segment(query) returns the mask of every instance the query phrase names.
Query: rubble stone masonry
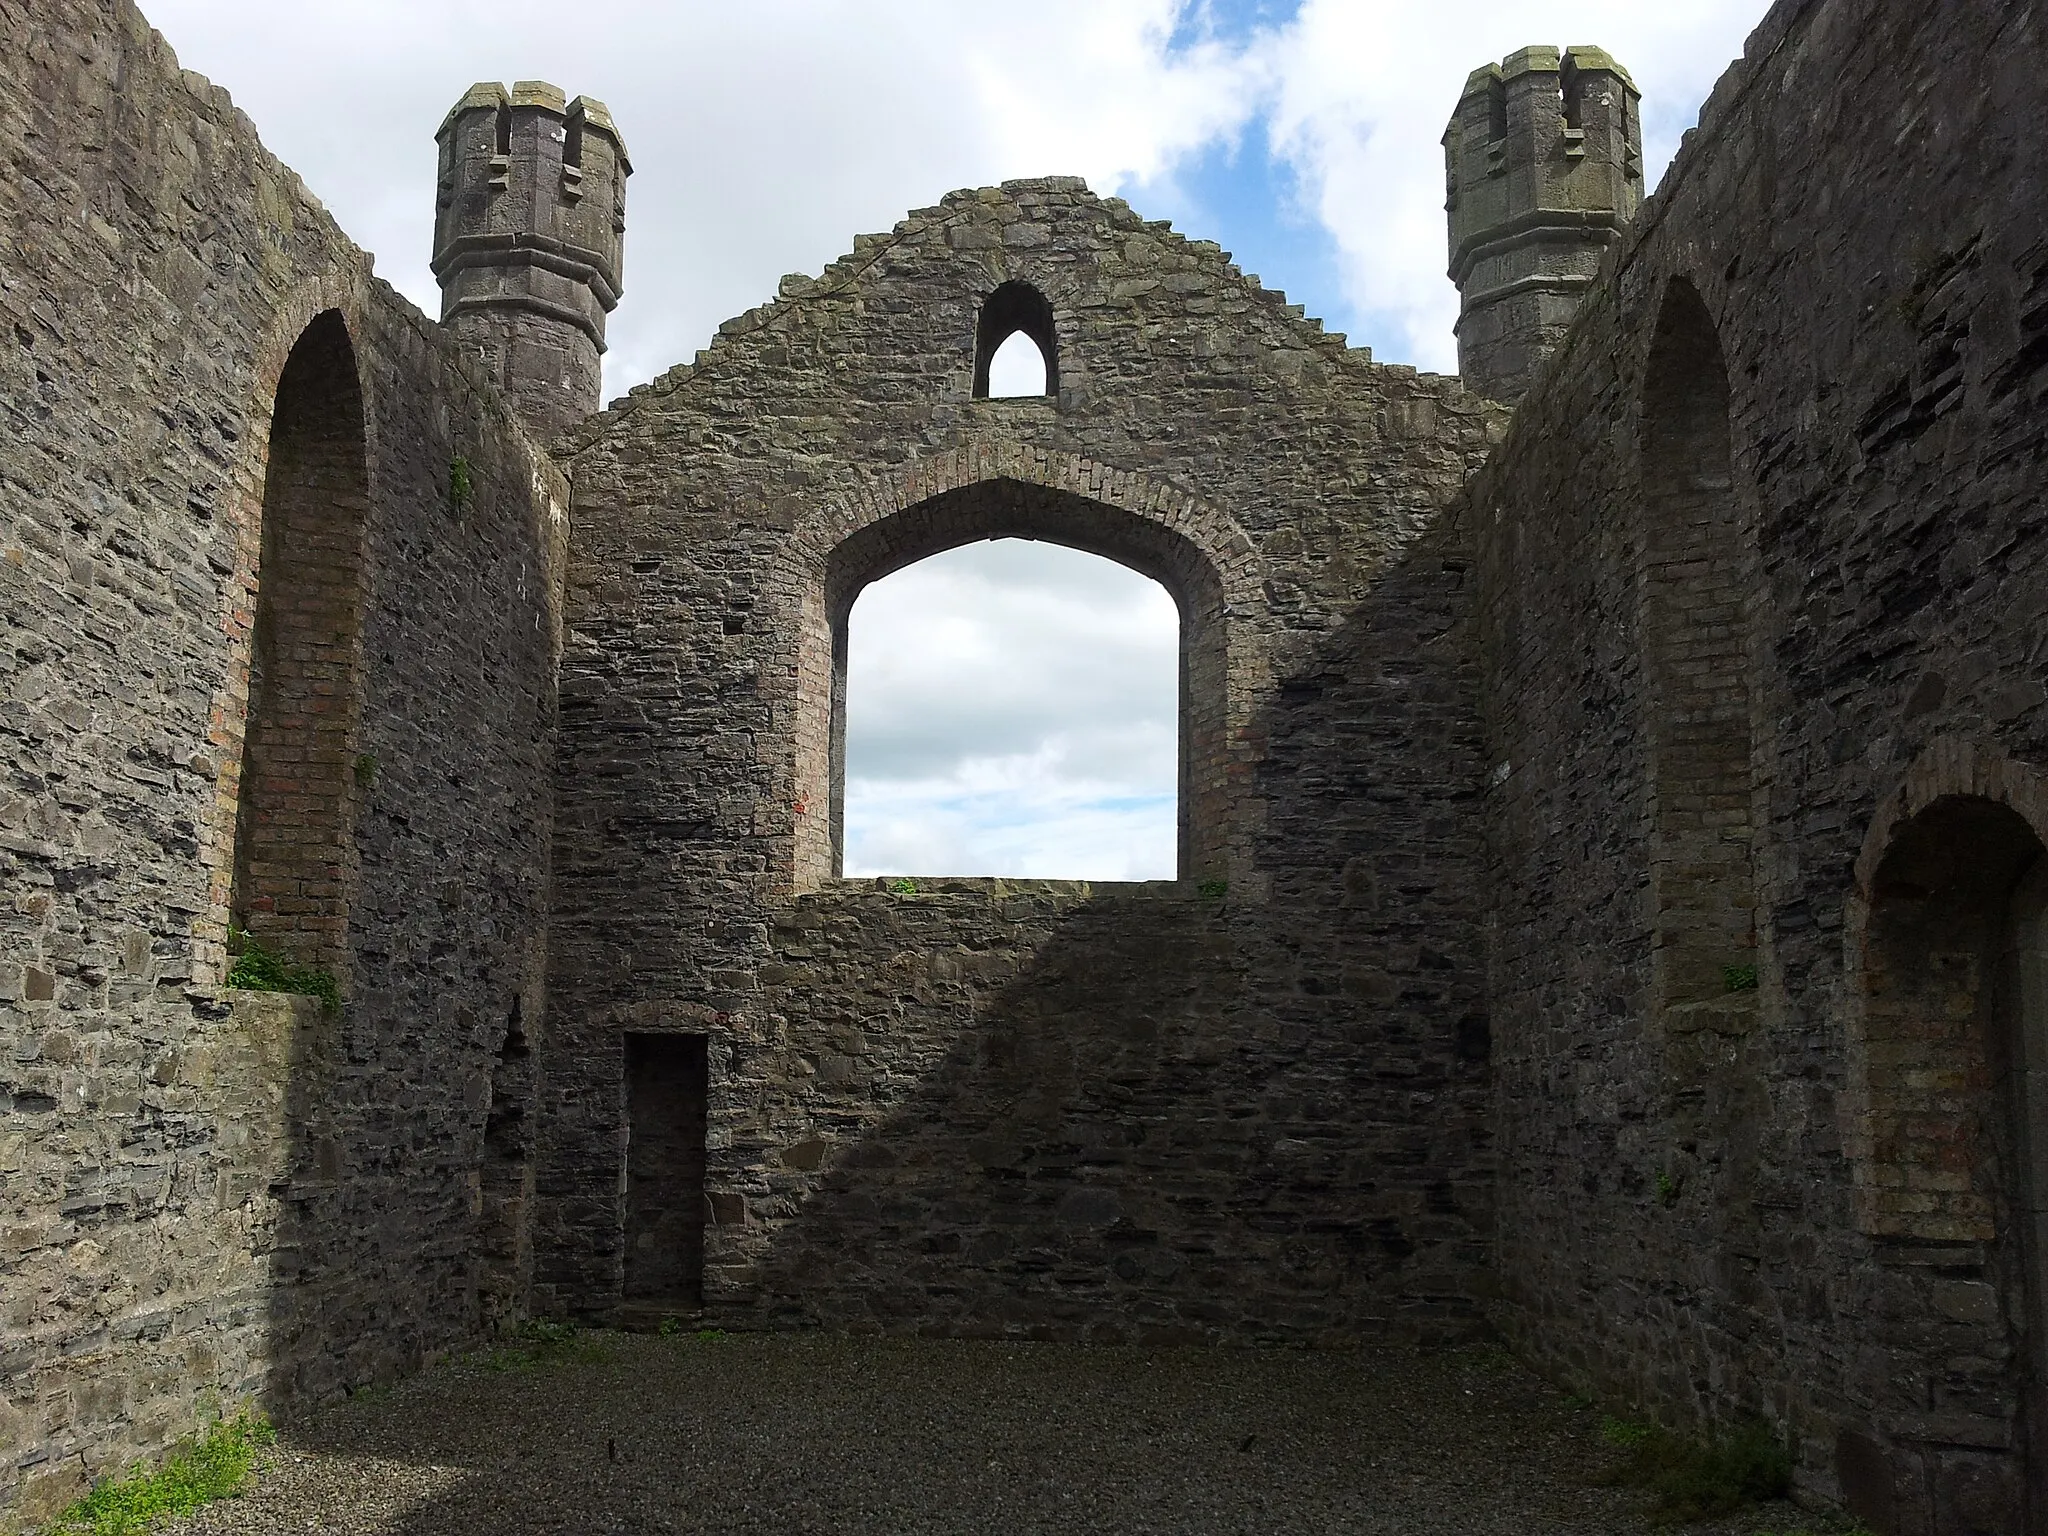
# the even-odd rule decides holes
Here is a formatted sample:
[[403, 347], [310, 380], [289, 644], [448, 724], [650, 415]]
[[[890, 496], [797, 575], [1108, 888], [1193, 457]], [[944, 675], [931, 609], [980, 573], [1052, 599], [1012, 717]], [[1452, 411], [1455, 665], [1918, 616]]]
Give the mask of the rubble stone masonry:
[[[396, 296], [218, 89], [187, 73], [128, 4], [41, 0], [0, 13], [0, 605], [0, 1525], [44, 1515], [106, 1471], [186, 1430], [204, 1402], [326, 1394], [404, 1370], [476, 1332], [491, 1261], [479, 1252], [479, 1151], [508, 1016], [540, 1017], [557, 591], [567, 486], [437, 327]], [[239, 818], [245, 825], [242, 898], [258, 935], [339, 977], [342, 1008], [221, 989]], [[260, 686], [245, 758], [256, 631], [269, 628]], [[460, 458], [472, 491], [451, 496], [451, 461]]]
[[[1061, 176], [951, 193], [729, 323], [695, 360], [591, 414], [623, 249], [625, 146], [603, 106], [536, 81], [471, 86], [440, 134], [445, 328], [396, 296], [220, 91], [185, 72], [126, 0], [28, 0], [0, 12], [0, 1528], [23, 1525], [238, 1400], [286, 1409], [405, 1372], [529, 1314], [1082, 1340], [1436, 1343], [1496, 1328], [1555, 1376], [1694, 1433], [1759, 1414], [1794, 1446], [1800, 1485], [1893, 1536], [2018, 1536], [2048, 1523], [2048, 431], [2048, 19], [2010, 0], [1780, 0], [1640, 210], [1640, 117], [1631, 77], [1599, 49], [1528, 47], [1468, 81], [1447, 146], [1471, 385], [1373, 361], [1199, 242]], [[846, 617], [869, 582], [970, 539], [1047, 538], [1125, 563], [1166, 587], [1182, 617], [1178, 878], [1133, 884], [842, 876]], [[231, 925], [333, 980], [339, 1002], [226, 988]], [[1021, 329], [1049, 359], [1045, 396], [986, 399], [988, 357]]]
[[2044, 411], [2048, 404], [2048, 193], [2038, 121], [2048, 83], [2048, 41], [2039, 9], [1985, 1], [1806, 0], [1777, 6], [1725, 78], [1473, 489], [1489, 735], [1489, 848], [1496, 894], [1490, 979], [1499, 1157], [1498, 1316], [1520, 1346], [1562, 1375], [1692, 1424], [1759, 1412], [1791, 1434], [1805, 1480], [1886, 1532], [2020, 1532], [2048, 1520], [2040, 1364], [2043, 1253], [2028, 1231], [2047, 1167], [2024, 1068], [2043, 1040], [2038, 935], [2019, 889], [2046, 831], [2038, 779], [2048, 760]]
[[[705, 1036], [709, 1054], [704, 1300], [713, 1317], [822, 1320], [867, 1328], [1101, 1338], [1437, 1339], [1477, 1326], [1491, 1216], [1481, 955], [1478, 720], [1466, 536], [1441, 511], [1486, 453], [1502, 413], [1444, 380], [1374, 363], [1233, 268], [1224, 254], [1059, 177], [953, 194], [726, 326], [708, 351], [576, 430], [561, 447], [576, 490], [561, 740], [552, 993], [578, 1002], [556, 1017], [538, 1174], [536, 1306], [602, 1315], [619, 1303], [628, 1260], [622, 1036], [660, 1030]], [[836, 879], [845, 614], [866, 582], [959, 542], [1003, 535], [1049, 538], [1118, 559], [1162, 581], [1182, 610], [1181, 880], [1162, 889], [919, 882], [911, 894]], [[1056, 394], [976, 399], [977, 350], [1025, 285], [1055, 317]]]

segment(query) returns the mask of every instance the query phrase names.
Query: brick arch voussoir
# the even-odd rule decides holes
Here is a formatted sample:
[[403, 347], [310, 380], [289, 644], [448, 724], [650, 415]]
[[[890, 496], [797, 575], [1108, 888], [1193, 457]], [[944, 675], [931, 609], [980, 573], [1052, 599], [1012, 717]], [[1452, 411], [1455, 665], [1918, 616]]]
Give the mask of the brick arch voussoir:
[[2048, 775], [1991, 744], [1972, 737], [1937, 737], [1910, 764], [1898, 785], [1878, 803], [1855, 863], [1851, 902], [1867, 910], [1877, 872], [1901, 828], [1941, 800], [1962, 797], [1986, 800], [2006, 806], [2024, 819], [2044, 844], [2048, 844]]
[[1068, 493], [1106, 505], [1182, 537], [1209, 564], [1229, 613], [1246, 615], [1263, 602], [1264, 569], [1255, 544], [1229, 514], [1156, 476], [1106, 465], [1082, 456], [1034, 448], [1009, 440], [978, 440], [919, 460], [893, 473], [869, 478], [843, 500], [825, 505], [799, 526], [796, 542], [806, 563], [822, 570], [833, 551], [852, 536], [941, 495], [993, 480], [1008, 480]]

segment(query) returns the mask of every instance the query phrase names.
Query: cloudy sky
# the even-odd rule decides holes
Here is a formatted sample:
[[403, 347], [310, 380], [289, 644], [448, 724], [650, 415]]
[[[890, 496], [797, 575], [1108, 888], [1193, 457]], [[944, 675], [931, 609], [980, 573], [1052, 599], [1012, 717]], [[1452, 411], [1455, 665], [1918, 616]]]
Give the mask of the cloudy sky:
[[[1451, 372], [1456, 295], [1445, 277], [1440, 133], [1468, 71], [1529, 43], [1598, 43], [1627, 65], [1644, 93], [1646, 162], [1653, 182], [1766, 4], [1753, 0], [1038, 0], [1027, 6], [944, 0], [390, 0], [142, 0], [185, 64], [224, 85], [399, 289], [438, 313], [428, 262], [439, 118], [473, 80], [539, 77], [608, 102], [632, 150], [625, 299], [611, 323], [606, 391], [616, 395], [696, 352], [724, 319], [766, 299], [784, 272], [816, 273], [863, 232], [879, 232], [951, 189], [1026, 175], [1073, 174], [1234, 253], [1238, 262], [1383, 359]], [[875, 584], [854, 610], [850, 727], [848, 871], [1136, 878], [1171, 875], [1174, 610], [1151, 582], [1062, 551], [1004, 541], [938, 558]]]

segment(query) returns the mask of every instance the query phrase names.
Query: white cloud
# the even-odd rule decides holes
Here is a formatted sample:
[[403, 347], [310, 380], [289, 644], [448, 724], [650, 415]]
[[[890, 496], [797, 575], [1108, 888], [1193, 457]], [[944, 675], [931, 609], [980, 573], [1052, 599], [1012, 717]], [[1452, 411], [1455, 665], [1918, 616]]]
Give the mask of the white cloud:
[[439, 296], [429, 272], [436, 126], [472, 80], [537, 77], [608, 102], [632, 152], [624, 305], [612, 322], [606, 389], [615, 394], [690, 356], [724, 319], [768, 298], [783, 272], [818, 272], [863, 232], [881, 231], [952, 189], [1047, 173], [1084, 175], [1099, 192], [1162, 173], [1178, 157], [1240, 124], [1252, 108], [1252, 81], [1220, 43], [1168, 51], [1175, 0], [1041, 0], [1029, 7], [963, 5], [947, 0], [760, 0], [748, 6], [647, 0], [566, 8], [557, 0], [342, 0], [315, 6], [260, 0], [147, 0], [147, 12], [188, 66], [222, 83], [396, 285], [432, 314]]
[[1179, 622], [1173, 601], [1158, 584], [1112, 562], [1053, 545], [1006, 539], [961, 547], [899, 571], [866, 589], [849, 623], [847, 873], [982, 874], [1103, 879], [1171, 878], [1174, 872]]
[[1481, 0], [1440, 8], [1393, 0], [1305, 0], [1292, 20], [1270, 24], [1250, 5], [1232, 37], [1215, 30], [1222, 7], [1171, 0], [1042, 0], [1030, 7], [963, 5], [947, 0], [762, 0], [750, 5], [637, 0], [583, 6], [567, 25], [560, 0], [350, 0], [284, 7], [267, 0], [152, 0], [147, 11], [189, 66], [223, 83], [399, 287], [432, 313], [439, 299], [428, 270], [436, 125], [471, 80], [539, 76], [609, 102], [633, 149], [625, 307], [614, 319], [607, 385], [614, 394], [689, 356], [725, 318], [766, 299], [784, 271], [813, 271], [948, 190], [1022, 175], [1083, 174], [1099, 192], [1143, 191], [1172, 204], [1174, 172], [1196, 154], [1231, 146], [1261, 114], [1309, 212], [1338, 249], [1347, 314], [1333, 315], [1394, 359], [1449, 368], [1455, 297], [1445, 279], [1439, 135], [1469, 69], [1531, 42], [1598, 41], [1626, 64], [1644, 90], [1652, 179], [1767, 0]]

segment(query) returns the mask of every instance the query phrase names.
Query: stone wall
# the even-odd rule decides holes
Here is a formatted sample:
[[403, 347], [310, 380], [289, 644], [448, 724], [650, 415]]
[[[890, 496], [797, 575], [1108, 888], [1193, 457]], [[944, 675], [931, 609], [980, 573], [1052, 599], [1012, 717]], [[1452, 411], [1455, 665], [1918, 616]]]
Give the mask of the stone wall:
[[[0, 14], [0, 596], [0, 1444], [0, 1525], [38, 1516], [219, 1401], [312, 1399], [404, 1370], [526, 1309], [611, 1316], [697, 1304], [732, 1323], [1097, 1339], [1432, 1340], [1496, 1322], [1558, 1374], [1693, 1425], [1759, 1411], [1792, 1432], [1802, 1480], [1893, 1533], [2019, 1532], [2048, 1518], [2048, 699], [2041, 496], [2048, 358], [2041, 19], [1995, 0], [1784, 0], [1754, 36], [1487, 465], [1505, 416], [1447, 381], [1371, 363], [1201, 244], [1061, 178], [953, 194], [726, 326], [708, 351], [565, 437], [558, 473], [443, 333], [395, 296], [220, 92], [187, 73], [122, 0], [42, 0]], [[838, 878], [845, 614], [865, 583], [969, 538], [1049, 537], [1127, 562], [1168, 586], [1183, 612], [1180, 879], [1155, 885]], [[335, 975], [341, 1006], [224, 990], [229, 915]], [[1025, 316], [1058, 369], [1048, 398], [976, 399], [977, 354]], [[630, 1265], [636, 1235], [674, 1264]]]
[[[2040, 122], [2048, 45], [2038, 11], [1986, 1], [1785, 0], [1751, 38], [1470, 497], [1481, 554], [1495, 934], [1491, 968], [1499, 1138], [1501, 1318], [1522, 1345], [1566, 1375], [1691, 1423], [1754, 1410], [1790, 1427], [1808, 1487], [1843, 1494], [1880, 1530], [1953, 1532], [2037, 1529], [2048, 1507], [2022, 1514], [2023, 1440], [2044, 1426], [2021, 1409], [2031, 1335], [2023, 1212], [2037, 1200], [2009, 1094], [2016, 1034], [1998, 1014], [2009, 897], [2042, 833], [2036, 775], [2048, 762], [2040, 647], [2048, 590], [2042, 507], [2048, 292]], [[1940, 860], [1887, 854], [1912, 827], [1949, 849]], [[1953, 819], [1960, 802], [2007, 809]]]
[[[580, 429], [564, 447], [575, 490], [551, 956], [559, 1026], [545, 1071], [536, 1307], [607, 1314], [621, 1299], [626, 1233], [623, 1036], [668, 1030], [707, 1038], [706, 1303], [715, 1315], [889, 1329], [1125, 1336], [1418, 1339], [1474, 1326], [1491, 1222], [1481, 955], [1478, 737], [1467, 536], [1441, 512], [1489, 447], [1500, 413], [1442, 380], [1372, 363], [1230, 266], [1225, 255], [1059, 178], [951, 195], [724, 327], [711, 349]], [[958, 542], [1002, 534], [1050, 538], [1125, 561], [1166, 584], [1183, 611], [1182, 882], [1166, 889], [958, 884], [903, 893], [835, 881], [837, 728], [845, 611], [866, 581]], [[1059, 390], [1047, 398], [974, 399], [985, 301], [1018, 282], [1049, 303]]]
[[[128, 4], [41, 0], [0, 12], [0, 603], [0, 1323], [0, 1527], [46, 1512], [105, 1470], [186, 1430], [204, 1403], [325, 1394], [415, 1365], [523, 1297], [518, 1220], [530, 1121], [504, 1104], [530, 1092], [529, 1043], [541, 1037], [551, 686], [566, 487], [433, 326], [396, 296], [220, 91], [187, 73]], [[271, 724], [246, 822], [307, 859], [243, 871], [274, 942], [339, 973], [340, 1011], [222, 991], [253, 640], [263, 588], [280, 603]], [[322, 355], [299, 435], [271, 420], [289, 359], [305, 337]], [[298, 486], [299, 501], [275, 509], [286, 554], [264, 557], [266, 467]], [[471, 495], [450, 494], [455, 458], [468, 464]], [[479, 1184], [487, 1118], [500, 1153]], [[486, 1183], [498, 1222], [478, 1237]]]

